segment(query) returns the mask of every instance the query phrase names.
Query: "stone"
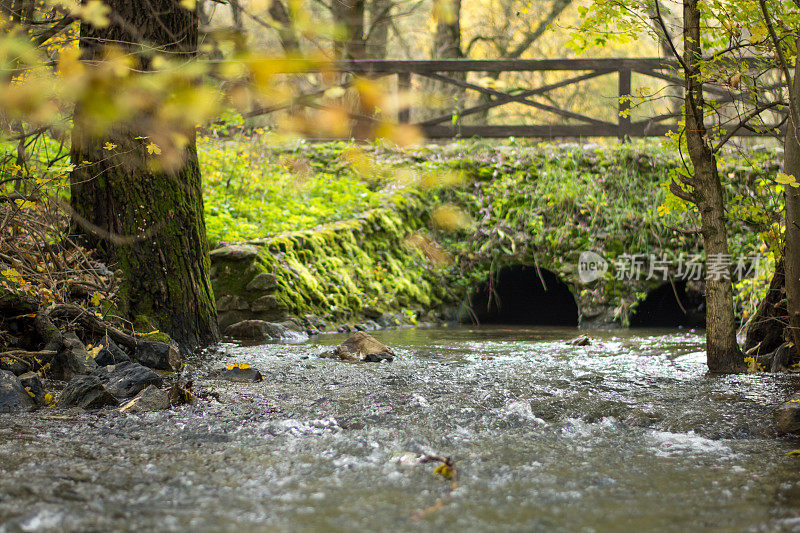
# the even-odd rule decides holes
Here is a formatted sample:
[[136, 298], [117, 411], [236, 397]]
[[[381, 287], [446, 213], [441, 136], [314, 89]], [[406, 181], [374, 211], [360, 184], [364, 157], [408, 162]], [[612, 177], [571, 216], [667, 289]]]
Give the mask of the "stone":
[[774, 409], [773, 414], [779, 434], [794, 433], [800, 433], [800, 395], [797, 395], [795, 400], [784, 403]]
[[121, 348], [106, 334], [98, 342], [102, 347], [95, 357], [96, 364], [101, 367], [125, 362], [130, 362], [131, 360], [127, 353]]
[[252, 302], [250, 307], [252, 311], [257, 312], [266, 312], [273, 311], [279, 308], [280, 305], [275, 296], [270, 295], [266, 295], [258, 298]]
[[159, 388], [154, 385], [150, 385], [143, 390], [134, 398], [121, 407], [119, 411], [134, 412], [155, 411], [168, 409], [171, 407], [170, 394], [168, 390]]
[[294, 331], [283, 324], [268, 322], [260, 320], [245, 320], [228, 326], [223, 333], [229, 337], [242, 341], [280, 341], [301, 342], [308, 339], [308, 336], [303, 332]]
[[57, 401], [56, 405], [60, 407], [79, 407], [84, 409], [99, 408], [106, 406], [116, 406], [118, 402], [114, 396], [107, 390], [100, 379], [94, 375], [80, 376], [74, 378], [70, 381], [62, 392]]
[[218, 299], [216, 304], [218, 312], [237, 311], [246, 311], [250, 310], [250, 306], [246, 300], [240, 296], [232, 295], [225, 295]]
[[34, 397], [26, 391], [18, 377], [11, 372], [4, 370], [0, 370], [0, 413], [6, 413], [24, 410], [29, 410], [36, 407], [36, 403]]
[[399, 326], [401, 323], [397, 317], [392, 315], [387, 314], [382, 316], [381, 316], [375, 320], [380, 328], [387, 328]]
[[263, 378], [262, 374], [257, 369], [244, 365], [233, 364], [223, 369], [219, 369], [212, 372], [212, 376], [221, 379], [233, 382], [250, 383], [261, 382]]
[[71, 380], [74, 376], [89, 374], [95, 370], [98, 366], [94, 359], [88, 353], [85, 346], [73, 331], [63, 334], [63, 343], [61, 348], [52, 361], [47, 376], [51, 378], [67, 381]]
[[19, 379], [24, 389], [34, 400], [37, 406], [46, 406], [46, 395], [39, 374], [34, 372], [29, 372], [19, 376]]
[[265, 291], [273, 289], [277, 287], [277, 279], [275, 275], [263, 272], [256, 275], [245, 287], [247, 291]]
[[161, 377], [150, 369], [140, 364], [129, 362], [124, 362], [114, 365], [110, 365], [99, 368], [92, 375], [98, 377], [108, 391], [117, 398], [128, 398], [134, 396], [146, 388], [151, 385], [159, 386], [163, 383]]
[[592, 344], [589, 336], [585, 335], [581, 335], [572, 339], [567, 342], [568, 345], [577, 346], [588, 346]]
[[18, 376], [31, 370], [32, 367], [25, 361], [18, 358], [6, 357], [0, 357], [0, 370], [8, 371]]
[[242, 244], [237, 245], [229, 245], [212, 250], [209, 255], [212, 261], [218, 260], [231, 261], [255, 260], [258, 256], [258, 248], [252, 245]]
[[333, 358], [348, 361], [373, 362], [392, 361], [396, 355], [394, 351], [380, 342], [370, 335], [362, 331], [358, 331], [338, 346], [332, 350], [321, 354], [320, 357]]
[[143, 341], [137, 341], [135, 359], [139, 363], [150, 368], [162, 370], [179, 370], [182, 365], [182, 359], [179, 350], [174, 344], [155, 341]]

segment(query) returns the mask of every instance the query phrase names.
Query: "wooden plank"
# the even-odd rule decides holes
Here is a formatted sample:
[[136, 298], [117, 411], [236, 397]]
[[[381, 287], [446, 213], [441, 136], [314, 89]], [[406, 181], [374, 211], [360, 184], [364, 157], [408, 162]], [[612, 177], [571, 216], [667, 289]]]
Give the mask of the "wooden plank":
[[501, 96], [507, 98], [513, 102], [519, 103], [543, 110], [557, 115], [589, 123], [598, 126], [605, 126], [611, 123], [592, 118], [584, 115], [560, 109], [549, 105], [543, 104], [517, 96], [472, 84], [464, 81], [451, 78], [433, 73], [421, 73], [421, 75], [443, 82], [495, 96]]
[[[523, 98], [540, 95], [553, 90], [612, 73], [615, 70], [601, 70], [578, 76], [569, 78], [560, 82], [546, 85], [535, 89], [527, 90], [514, 95]], [[498, 96], [495, 100], [489, 102], [465, 109], [459, 112], [459, 117], [467, 116], [487, 110], [514, 101], [507, 97]], [[421, 123], [425, 125], [433, 125], [452, 120], [452, 114], [442, 115], [442, 116], [427, 120]]]
[[[404, 72], [402, 73], [398, 73], [398, 94], [405, 96], [410, 92], [411, 86], [411, 73]], [[398, 107], [398, 122], [402, 124], [408, 124], [410, 121], [410, 116], [411, 110], [406, 106]]]
[[394, 73], [403, 72], [419, 73], [432, 72], [485, 72], [594, 70], [623, 68], [656, 69], [674, 68], [678, 64], [673, 60], [667, 60], [659, 58], [612, 58], [590, 59], [508, 59], [486, 60], [454, 59], [432, 60], [357, 60], [341, 62], [336, 65], [340, 70], [357, 73], [390, 72]]
[[631, 119], [630, 115], [631, 111], [631, 70], [626, 68], [619, 69], [618, 92], [618, 102], [619, 130], [618, 135], [620, 139], [624, 139], [630, 136], [631, 128]]

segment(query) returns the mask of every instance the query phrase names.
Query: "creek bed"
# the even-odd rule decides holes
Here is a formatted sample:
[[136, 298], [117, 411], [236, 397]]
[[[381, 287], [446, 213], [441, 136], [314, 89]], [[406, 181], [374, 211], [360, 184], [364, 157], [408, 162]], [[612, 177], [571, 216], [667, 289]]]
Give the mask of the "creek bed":
[[[200, 397], [194, 404], [162, 412], [127, 414], [111, 411], [83, 412], [52, 409], [21, 415], [0, 415], [0, 531], [376, 531], [800, 531], [800, 458], [784, 455], [800, 446], [800, 440], [775, 437], [769, 409], [799, 387], [795, 377], [780, 375], [709, 376], [705, 373], [702, 335], [693, 332], [628, 330], [590, 331], [592, 346], [566, 346], [576, 329], [488, 328], [404, 329], [376, 332], [375, 336], [401, 354], [393, 363], [353, 364], [315, 358], [322, 346], [340, 343], [344, 336], [328, 336], [303, 345], [222, 346], [219, 352], [188, 364]], [[248, 363], [262, 371], [265, 381], [247, 385], [209, 379], [206, 372], [232, 362]], [[458, 488], [433, 473], [436, 463], [419, 464], [410, 458], [424, 454], [446, 455], [457, 461]]]

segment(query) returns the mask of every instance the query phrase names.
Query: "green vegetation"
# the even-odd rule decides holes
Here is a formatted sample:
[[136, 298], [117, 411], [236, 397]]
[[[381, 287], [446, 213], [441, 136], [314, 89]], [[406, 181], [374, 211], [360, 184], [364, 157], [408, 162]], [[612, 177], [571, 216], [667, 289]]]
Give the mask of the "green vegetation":
[[[681, 169], [681, 159], [659, 142], [587, 147], [553, 143], [467, 141], [402, 150], [376, 144], [359, 147], [346, 143], [298, 144], [277, 147], [265, 137], [228, 142], [209, 150], [210, 139], [202, 139], [201, 150], [211, 182], [206, 185], [206, 208], [211, 241], [229, 241], [262, 238], [279, 254], [271, 260], [283, 281], [281, 303], [296, 312], [322, 311], [332, 307], [354, 311], [374, 306], [382, 294], [394, 304], [394, 294], [405, 294], [398, 305], [424, 307], [432, 303], [455, 303], [499, 265], [514, 263], [536, 264], [554, 271], [572, 284], [584, 310], [613, 307], [618, 320], [624, 321], [632, 307], [656, 281], [617, 281], [613, 268], [597, 283], [581, 287], [574, 271], [580, 251], [596, 250], [612, 262], [627, 254], [653, 254], [677, 264], [680, 255], [703, 255], [695, 234], [688, 231], [697, 226], [697, 210], [668, 193], [667, 184]], [[780, 232], [777, 216], [780, 210], [782, 186], [772, 181], [777, 169], [773, 152], [730, 153], [721, 163], [728, 198], [732, 254], [736, 262], [760, 254], [765, 258], [756, 278], [737, 283], [739, 312], [748, 316], [763, 295], [772, 267], [772, 251], [777, 251]], [[407, 227], [384, 242], [386, 232], [355, 229], [353, 247], [315, 245], [330, 230], [301, 231], [332, 220], [347, 220], [376, 207], [391, 207]], [[429, 295], [431, 277], [417, 260], [382, 274], [386, 260], [377, 260], [388, 244], [396, 248], [404, 236], [415, 238], [434, 263], [448, 256], [452, 261], [446, 271], [450, 294]], [[336, 283], [339, 277], [363, 288], [378, 280], [374, 289], [358, 289], [359, 302], [335, 297], [349, 283]], [[410, 274], [420, 280], [423, 295], [399, 288]], [[320, 279], [330, 287], [320, 291]], [[334, 233], [341, 240], [342, 225]]]

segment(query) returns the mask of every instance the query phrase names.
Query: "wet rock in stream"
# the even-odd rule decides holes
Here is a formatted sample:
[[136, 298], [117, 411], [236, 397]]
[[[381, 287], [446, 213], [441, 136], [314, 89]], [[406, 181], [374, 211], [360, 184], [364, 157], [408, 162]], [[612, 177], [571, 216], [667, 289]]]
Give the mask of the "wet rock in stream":
[[396, 357], [396, 353], [392, 349], [381, 343], [376, 339], [370, 335], [362, 331], [358, 331], [334, 349], [329, 351], [323, 352], [319, 357], [326, 358], [338, 359], [346, 361], [371, 362], [380, 362], [385, 361], [390, 362]]
[[116, 406], [118, 402], [116, 398], [106, 389], [100, 378], [94, 375], [80, 376], [72, 379], [67, 385], [59, 397], [56, 405], [60, 407], [79, 407], [84, 409], [99, 408], [107, 406]]
[[125, 362], [114, 365], [110, 365], [99, 368], [92, 375], [97, 377], [111, 394], [118, 398], [127, 398], [135, 395], [151, 385], [160, 386], [162, 383], [162, 378], [151, 369], [139, 364], [130, 362]]
[[256, 369], [243, 364], [231, 364], [227, 368], [214, 370], [210, 373], [211, 377], [225, 380], [233, 382], [250, 383], [261, 382], [263, 379], [261, 372]]
[[0, 413], [31, 409], [35, 407], [36, 403], [34, 399], [25, 389], [19, 378], [11, 372], [0, 369]]

